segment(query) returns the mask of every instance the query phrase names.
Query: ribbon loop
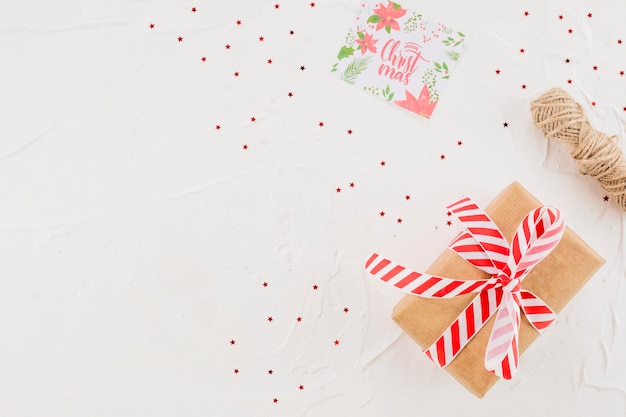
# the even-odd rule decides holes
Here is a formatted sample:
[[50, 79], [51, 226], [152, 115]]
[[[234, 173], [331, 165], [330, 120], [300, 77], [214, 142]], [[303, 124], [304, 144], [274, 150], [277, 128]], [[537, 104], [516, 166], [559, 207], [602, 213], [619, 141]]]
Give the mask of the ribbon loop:
[[498, 228], [488, 215], [469, 198], [465, 198], [447, 207], [465, 225], [466, 231], [461, 232], [448, 246], [469, 263], [491, 275], [490, 279], [476, 280], [463, 280], [429, 275], [409, 270], [375, 253], [367, 261], [365, 267], [371, 274], [409, 294], [431, 298], [450, 298], [472, 293], [478, 293], [466, 308], [425, 352], [439, 367], [444, 367], [452, 361], [491, 317], [495, 317], [485, 355], [485, 368], [502, 378], [509, 379], [516, 373], [518, 365], [518, 342], [521, 311], [525, 314], [533, 327], [541, 333], [555, 320], [556, 315], [549, 306], [533, 293], [520, 288], [524, 277], [557, 246], [565, 230], [564, 222], [558, 209], [549, 207], [539, 207], [533, 210], [523, 219], [509, 245]]

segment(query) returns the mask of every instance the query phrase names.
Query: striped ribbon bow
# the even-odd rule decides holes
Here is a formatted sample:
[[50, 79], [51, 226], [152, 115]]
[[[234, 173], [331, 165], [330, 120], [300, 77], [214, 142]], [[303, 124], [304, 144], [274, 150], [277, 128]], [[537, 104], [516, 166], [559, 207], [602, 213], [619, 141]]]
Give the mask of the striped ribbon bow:
[[489, 274], [492, 278], [479, 280], [461, 280], [430, 275], [408, 270], [404, 267], [374, 253], [366, 263], [366, 268], [371, 274], [409, 294], [431, 298], [450, 298], [470, 293], [479, 293], [468, 306], [424, 353], [442, 368], [452, 361], [455, 357], [492, 316], [496, 314], [485, 355], [485, 368], [503, 379], [511, 379], [518, 367], [518, 338], [521, 308], [534, 328], [541, 333], [554, 321], [556, 315], [551, 308], [532, 292], [521, 289], [521, 282], [531, 269], [554, 249], [564, 233], [565, 225], [557, 208], [540, 207], [530, 212], [519, 226], [510, 246], [496, 225], [483, 210], [467, 197], [447, 207], [465, 226], [466, 231], [460, 233], [448, 246], [471, 264]]

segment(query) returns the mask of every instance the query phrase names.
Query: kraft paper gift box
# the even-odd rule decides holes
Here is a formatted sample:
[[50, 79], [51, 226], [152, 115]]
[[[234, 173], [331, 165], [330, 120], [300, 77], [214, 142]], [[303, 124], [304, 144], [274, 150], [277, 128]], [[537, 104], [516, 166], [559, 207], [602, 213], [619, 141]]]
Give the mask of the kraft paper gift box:
[[[522, 288], [538, 295], [557, 315], [605, 261], [592, 248], [567, 227], [561, 240], [553, 251], [533, 268], [522, 282]], [[406, 294], [394, 308], [392, 318], [402, 329], [424, 349], [429, 348], [474, 298], [476, 294], [469, 294], [449, 299], [435, 299]], [[499, 378], [485, 369], [484, 361], [485, 353], [494, 318], [493, 316], [445, 369], [467, 389], [481, 399]], [[499, 194], [485, 209], [509, 243], [523, 218], [532, 210], [540, 206], [540, 202], [518, 183], [512, 183]], [[488, 274], [471, 265], [452, 250], [447, 247], [425, 272], [432, 275], [470, 280], [490, 278]], [[540, 336], [522, 313], [519, 335], [519, 356]], [[543, 337], [550, 337], [549, 331]], [[553, 325], [559, 325], [557, 320]]]

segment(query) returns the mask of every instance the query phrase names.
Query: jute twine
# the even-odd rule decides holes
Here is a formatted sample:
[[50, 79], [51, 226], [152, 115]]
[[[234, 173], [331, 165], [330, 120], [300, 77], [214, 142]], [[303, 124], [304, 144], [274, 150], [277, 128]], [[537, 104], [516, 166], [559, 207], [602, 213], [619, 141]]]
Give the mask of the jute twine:
[[568, 146], [571, 154], [578, 164], [579, 172], [585, 175], [589, 175], [598, 180], [604, 190], [612, 196], [622, 208], [626, 211], [626, 162], [623, 157], [621, 149], [617, 146], [617, 136], [611, 136], [596, 130], [592, 127], [582, 107], [566, 92], [559, 88], [553, 88], [535, 100], [531, 104], [531, 112], [535, 126], [542, 130], [546, 138], [554, 138]]

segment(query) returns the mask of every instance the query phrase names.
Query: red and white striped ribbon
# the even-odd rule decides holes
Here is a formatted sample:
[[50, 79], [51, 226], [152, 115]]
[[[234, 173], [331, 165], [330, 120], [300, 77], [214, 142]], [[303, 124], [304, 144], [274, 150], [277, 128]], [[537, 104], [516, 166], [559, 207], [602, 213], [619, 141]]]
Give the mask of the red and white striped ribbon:
[[521, 289], [521, 282], [534, 266], [547, 256], [556, 246], [564, 233], [565, 225], [558, 209], [549, 207], [540, 207], [530, 212], [521, 223], [509, 245], [496, 225], [485, 212], [467, 197], [447, 207], [464, 225], [466, 230], [458, 235], [449, 246], [461, 257], [476, 267], [488, 273], [491, 278], [479, 280], [464, 280], [435, 276], [412, 271], [375, 253], [366, 261], [366, 268], [372, 275], [410, 294], [431, 298], [450, 298], [471, 293], [479, 293], [466, 308], [425, 352], [439, 367], [446, 367], [495, 313], [495, 318], [485, 355], [485, 368], [500, 377], [510, 380], [518, 368], [518, 337], [521, 316], [520, 307], [536, 331], [543, 332], [554, 320], [556, 315], [541, 299], [531, 292]]

